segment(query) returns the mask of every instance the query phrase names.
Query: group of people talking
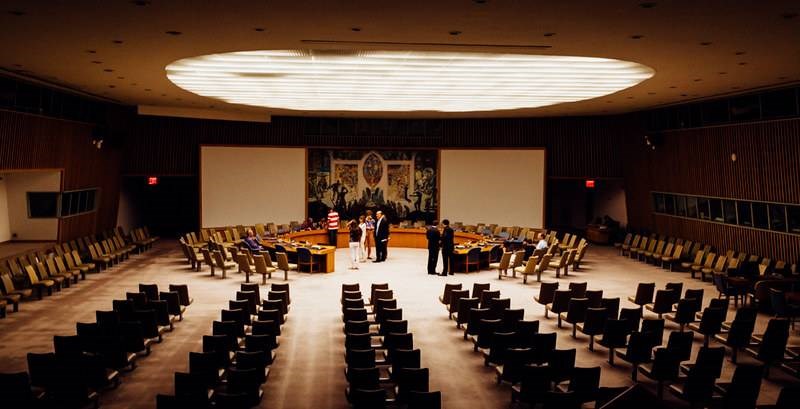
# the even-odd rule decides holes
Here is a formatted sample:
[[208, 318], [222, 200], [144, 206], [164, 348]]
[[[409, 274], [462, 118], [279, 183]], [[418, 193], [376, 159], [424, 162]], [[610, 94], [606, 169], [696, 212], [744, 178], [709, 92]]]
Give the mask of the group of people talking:
[[[371, 210], [367, 210], [364, 214], [360, 215], [358, 219], [352, 219], [347, 223], [349, 248], [350, 269], [358, 269], [358, 264], [372, 258], [372, 247], [375, 246], [375, 263], [384, 262], [387, 256], [387, 249], [390, 231], [388, 221], [382, 211], [377, 211], [374, 218]], [[330, 207], [327, 217], [327, 227], [329, 238], [329, 244], [336, 246], [340, 221], [338, 212]]]

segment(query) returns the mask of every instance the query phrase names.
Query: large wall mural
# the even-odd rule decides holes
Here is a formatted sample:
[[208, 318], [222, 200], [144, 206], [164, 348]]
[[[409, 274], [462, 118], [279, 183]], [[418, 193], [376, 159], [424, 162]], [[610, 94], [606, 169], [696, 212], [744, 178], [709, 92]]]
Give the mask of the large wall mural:
[[359, 216], [367, 210], [382, 210], [393, 223], [403, 219], [433, 221], [438, 213], [437, 190], [437, 166], [438, 154], [436, 150], [350, 150], [308, 149], [308, 168], [307, 173], [308, 193], [307, 198], [308, 216], [318, 220], [325, 217], [328, 207], [334, 207], [340, 214], [341, 219], [348, 220]]

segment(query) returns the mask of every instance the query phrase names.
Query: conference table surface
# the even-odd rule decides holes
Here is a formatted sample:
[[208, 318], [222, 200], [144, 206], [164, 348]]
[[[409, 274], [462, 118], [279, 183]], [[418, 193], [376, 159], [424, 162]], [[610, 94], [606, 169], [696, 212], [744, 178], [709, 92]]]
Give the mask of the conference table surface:
[[[283, 245], [288, 252], [296, 252], [295, 246], [301, 246], [308, 247], [313, 244], [318, 246], [309, 248], [315, 257], [325, 257], [328, 265], [323, 271], [330, 272], [334, 271], [333, 258], [334, 247], [326, 244], [329, 240], [328, 230], [308, 230], [285, 234], [277, 243]], [[463, 271], [467, 253], [474, 248], [481, 248], [481, 269], [487, 269], [490, 259], [490, 254], [493, 248], [501, 243], [489, 241], [483, 235], [458, 231], [453, 235], [455, 244], [453, 266], [456, 272]], [[425, 228], [407, 228], [391, 227], [388, 247], [398, 247], [427, 249], [428, 245]], [[349, 231], [345, 229], [338, 229], [336, 248], [347, 248], [349, 240]]]

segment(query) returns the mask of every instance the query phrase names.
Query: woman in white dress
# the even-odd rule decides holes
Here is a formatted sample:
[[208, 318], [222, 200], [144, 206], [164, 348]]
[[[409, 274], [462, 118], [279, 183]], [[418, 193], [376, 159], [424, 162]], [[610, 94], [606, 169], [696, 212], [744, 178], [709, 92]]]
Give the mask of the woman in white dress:
[[367, 257], [366, 250], [367, 228], [366, 217], [362, 214], [359, 218], [359, 222], [358, 226], [361, 230], [362, 233], [360, 241], [360, 262], [365, 262]]
[[363, 237], [363, 230], [358, 226], [357, 221], [354, 219], [348, 223], [349, 234], [350, 262], [350, 269], [358, 269], [358, 265], [359, 259], [361, 253], [360, 248], [360, 244]]

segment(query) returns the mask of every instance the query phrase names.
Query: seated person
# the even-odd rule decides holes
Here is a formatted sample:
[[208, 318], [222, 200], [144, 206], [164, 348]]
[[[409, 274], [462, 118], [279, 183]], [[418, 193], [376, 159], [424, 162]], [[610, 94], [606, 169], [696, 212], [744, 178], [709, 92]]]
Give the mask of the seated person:
[[537, 248], [533, 244], [531, 240], [525, 238], [523, 241], [524, 255], [523, 260], [527, 261], [533, 253], [533, 251]]
[[548, 244], [545, 238], [543, 233], [539, 233], [537, 236], [538, 240], [538, 244], [537, 242], [535, 249], [546, 249], [548, 248]]
[[314, 229], [314, 223], [313, 219], [309, 217], [301, 224], [300, 229], [301, 230], [310, 230]]
[[242, 239], [243, 244], [251, 251], [255, 252], [263, 250], [263, 247], [259, 245], [256, 239], [252, 230], [248, 228], [246, 235]]

